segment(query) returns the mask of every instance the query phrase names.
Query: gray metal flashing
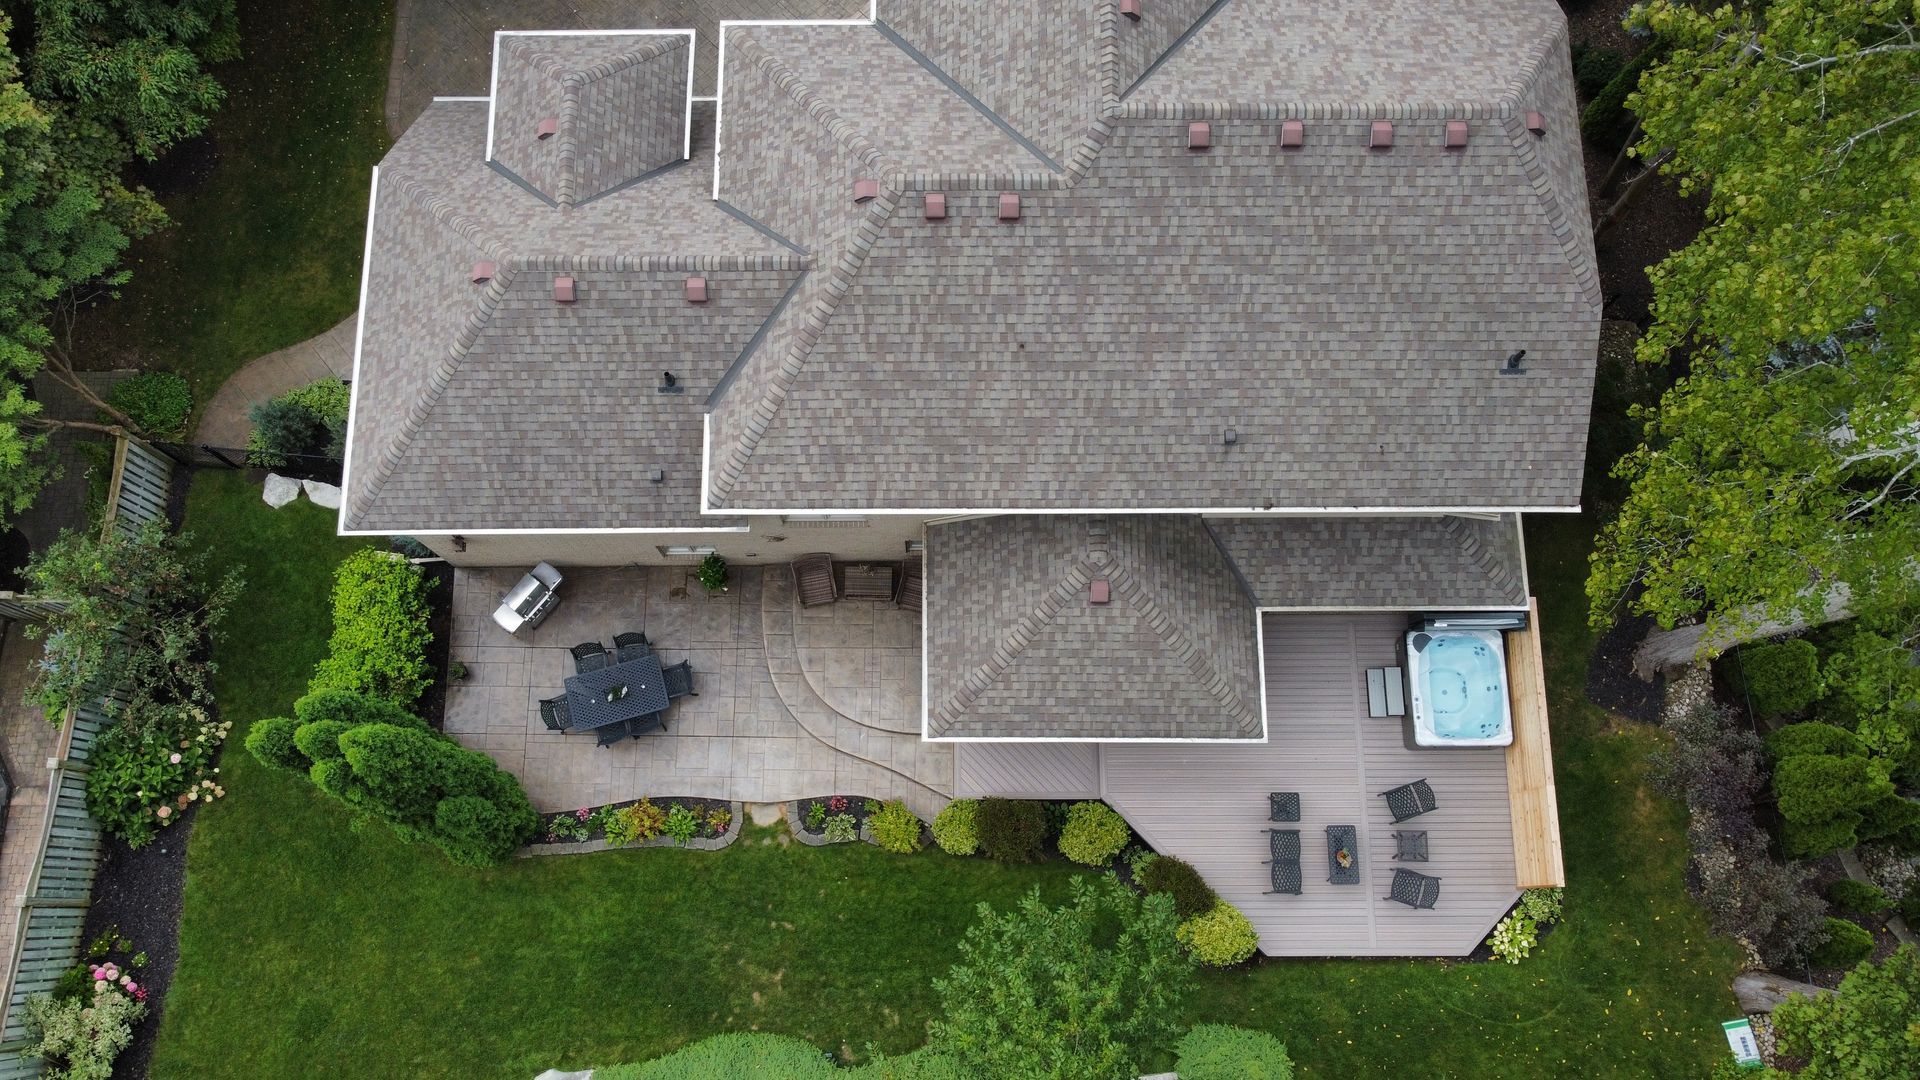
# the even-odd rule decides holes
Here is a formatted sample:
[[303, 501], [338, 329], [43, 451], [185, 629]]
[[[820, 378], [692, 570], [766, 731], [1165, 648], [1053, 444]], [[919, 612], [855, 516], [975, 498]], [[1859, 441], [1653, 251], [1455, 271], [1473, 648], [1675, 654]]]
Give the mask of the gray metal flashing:
[[805, 255], [810, 253], [807, 249], [784, 236], [769, 226], [724, 200], [716, 198], [712, 201], [719, 209], [756, 230], [767, 237], [797, 253]]
[[797, 276], [769, 314], [730, 365], [706, 400], [704, 410], [711, 413], [723, 398], [748, 360], [758, 349], [772, 326], [780, 317], [801, 285], [812, 271], [803, 269]]
[[1064, 173], [1064, 167], [1028, 138], [885, 23], [876, 19], [872, 26], [948, 88], [1022, 147], [1032, 154], [1054, 172]]
[[576, 208], [587, 205], [597, 200], [620, 192], [690, 163], [691, 159], [683, 159], [657, 167], [587, 198], [571, 204]]
[[490, 169], [509, 180], [551, 208], [559, 208], [559, 203], [539, 190], [512, 170], [495, 160], [489, 160], [485, 163]]
[[1193, 37], [1205, 27], [1230, 0], [1216, 0], [1213, 4], [1157, 58], [1144, 71], [1119, 97], [1122, 101], [1129, 96], [1151, 77]]
[[1211, 524], [1202, 515], [1200, 523], [1250, 604], [1256, 607], [1260, 606], [1260, 601], [1251, 584], [1233, 556]]

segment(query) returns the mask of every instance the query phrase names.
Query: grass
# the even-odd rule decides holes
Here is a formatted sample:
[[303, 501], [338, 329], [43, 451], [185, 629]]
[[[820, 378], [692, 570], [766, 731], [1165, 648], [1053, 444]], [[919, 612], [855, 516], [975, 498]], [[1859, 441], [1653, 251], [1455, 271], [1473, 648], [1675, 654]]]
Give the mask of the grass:
[[[192, 836], [181, 952], [152, 1074], [156, 1077], [366, 1075], [527, 1077], [543, 1069], [643, 1060], [721, 1030], [778, 1031], [859, 1058], [869, 1042], [891, 1053], [918, 1046], [934, 1004], [929, 981], [947, 968], [978, 900], [1003, 905], [1036, 883], [1059, 895], [1071, 871], [1059, 864], [1016, 868], [929, 852], [905, 859], [862, 845], [822, 850], [779, 846], [764, 829], [719, 854], [656, 849], [520, 861], [494, 872], [465, 872], [375, 826], [355, 833], [340, 808], [295, 779], [267, 773], [238, 744], [251, 721], [285, 711], [325, 649], [329, 567], [356, 545], [331, 536], [331, 515], [303, 502], [272, 512], [242, 474], [201, 473], [190, 495], [187, 528], [247, 577], [248, 591], [219, 650], [218, 696], [237, 727], [223, 766], [230, 798], [203, 811]], [[1286, 1040], [1307, 1077], [1399, 1076], [1416, 1061], [1431, 1076], [1532, 1077], [1571, 1067], [1591, 1076], [1699, 1076], [1724, 1047], [1717, 1021], [1738, 1015], [1727, 988], [1738, 963], [1733, 945], [1713, 938], [1681, 885], [1686, 846], [1678, 807], [1649, 793], [1641, 780], [1650, 733], [1617, 724], [1584, 700], [1584, 659], [1591, 645], [1578, 588], [1590, 533], [1582, 520], [1559, 517], [1532, 526], [1530, 554], [1544, 612], [1569, 889], [1566, 920], [1523, 965], [1398, 961], [1285, 961], [1203, 976], [1188, 1016], [1266, 1029]]]
[[198, 410], [233, 372], [250, 360], [324, 332], [355, 310], [371, 168], [389, 145], [382, 118], [393, 4], [379, 0], [239, 0], [244, 58], [215, 69], [228, 95], [212, 122], [209, 139], [175, 148], [149, 178], [174, 221], [173, 228], [134, 244], [127, 257], [134, 277], [119, 299], [89, 313], [76, 330], [78, 353], [98, 364], [175, 370], [191, 381]]

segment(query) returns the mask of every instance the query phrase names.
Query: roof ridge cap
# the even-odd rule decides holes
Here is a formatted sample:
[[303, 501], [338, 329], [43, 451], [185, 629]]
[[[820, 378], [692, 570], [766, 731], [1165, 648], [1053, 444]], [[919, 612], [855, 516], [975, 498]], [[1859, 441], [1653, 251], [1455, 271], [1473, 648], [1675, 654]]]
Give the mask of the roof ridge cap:
[[[1597, 310], [1603, 306], [1603, 294], [1595, 255], [1590, 246], [1581, 244], [1580, 235], [1583, 231], [1590, 242], [1592, 234], [1590, 224], [1584, 230], [1568, 218], [1538, 147], [1539, 141], [1525, 127], [1525, 121], [1515, 107], [1529, 86], [1536, 86], [1545, 73], [1545, 59], [1549, 53], [1556, 53], [1569, 33], [1564, 17], [1557, 30], [1546, 35], [1532, 58], [1525, 66], [1528, 76], [1525, 82], [1509, 88], [1513, 96], [1505, 100], [1500, 124], [1516, 154], [1516, 164], [1531, 189], [1544, 215], [1546, 224], [1565, 254], [1577, 288], [1584, 299]], [[1580, 205], [1584, 205], [1585, 192], [1583, 187]]]
[[848, 236], [839, 257], [831, 267], [816, 265], [815, 269], [822, 271], [820, 291], [807, 309], [795, 315], [802, 320], [766, 391], [747, 415], [739, 439], [715, 465], [709, 486], [714, 506], [718, 510], [743, 474], [760, 442], [805, 367], [810, 354], [858, 274], [886, 222], [899, 204], [900, 192], [884, 185], [879, 196], [868, 204], [866, 214]]
[[[1509, 564], [1498, 558], [1489, 545], [1483, 544], [1470, 525], [1468, 520], [1457, 515], [1444, 515], [1442, 528], [1450, 534], [1464, 555], [1480, 569], [1489, 582], [1500, 588], [1506, 594], [1515, 589], [1518, 583], [1509, 571]], [[1501, 515], [1499, 522], [1506, 522], [1506, 515]]]
[[813, 119], [848, 153], [852, 155], [864, 166], [883, 172], [904, 171], [904, 165], [895, 162], [870, 139], [831, 105], [802, 76], [764, 44], [749, 34], [736, 38], [740, 52]]
[[1199, 646], [1160, 605], [1133, 573], [1126, 560], [1115, 559], [1107, 565], [1108, 577], [1116, 592], [1124, 595], [1150, 628], [1163, 640], [1172, 656], [1198, 678], [1203, 689], [1234, 717], [1242, 731], [1251, 732], [1258, 728], [1258, 717]]
[[500, 263], [453, 342], [430, 375], [427, 388], [410, 407], [406, 419], [376, 459], [371, 481], [351, 498], [350, 518], [363, 519], [397, 466], [482, 332], [487, 327], [518, 272], [514, 262], [508, 260]]
[[455, 203], [424, 182], [401, 172], [382, 175], [390, 175], [397, 192], [425, 211], [437, 222], [481, 250], [496, 262], [504, 262], [512, 256], [504, 244], [493, 237], [476, 218], [460, 209]]
[[1093, 578], [1091, 560], [1084, 556], [1042, 596], [1039, 602], [1011, 626], [996, 644], [988, 661], [963, 676], [958, 689], [937, 707], [937, 714], [948, 726], [958, 720], [971, 706], [1018, 658], [1043, 628], [1051, 624], [1072, 597], [1084, 589]]

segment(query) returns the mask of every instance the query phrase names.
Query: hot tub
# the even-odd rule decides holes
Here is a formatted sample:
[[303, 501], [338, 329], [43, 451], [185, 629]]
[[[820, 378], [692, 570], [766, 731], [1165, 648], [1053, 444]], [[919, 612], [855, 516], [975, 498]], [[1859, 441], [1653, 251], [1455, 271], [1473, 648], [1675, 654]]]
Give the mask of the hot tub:
[[1421, 747], [1467, 748], [1511, 745], [1512, 729], [1502, 635], [1495, 629], [1417, 629], [1409, 631], [1406, 640], [1407, 673], [1410, 690], [1409, 726], [1413, 745]]

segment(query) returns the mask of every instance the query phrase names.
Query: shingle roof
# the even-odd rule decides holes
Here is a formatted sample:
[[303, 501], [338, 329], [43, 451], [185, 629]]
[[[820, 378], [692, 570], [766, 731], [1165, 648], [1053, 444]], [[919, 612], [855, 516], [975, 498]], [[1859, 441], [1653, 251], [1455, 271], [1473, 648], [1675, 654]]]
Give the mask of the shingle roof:
[[[1042, 515], [993, 518], [932, 526], [927, 535], [928, 732], [934, 738], [1253, 739], [1263, 737], [1253, 605], [1198, 517]], [[1088, 586], [1095, 578], [1109, 582], [1110, 604], [1090, 604]]]
[[[492, 161], [561, 207], [583, 203], [686, 157], [692, 35], [684, 33], [504, 34], [498, 36], [489, 134]], [[543, 122], [554, 128], [542, 135]]]
[[[818, 259], [828, 272], [787, 312], [782, 351], [757, 350], [714, 412], [712, 502], [739, 511], [811, 508], [826, 491], [838, 506], [904, 510], [1090, 508], [1473, 508], [1574, 506], [1579, 499], [1599, 312], [1562, 15], [1537, 0], [1470, 0], [1448, 9], [1460, 26], [1505, 19], [1500, 30], [1430, 48], [1417, 65], [1366, 51], [1367, 20], [1317, 20], [1309, 28], [1326, 52], [1352, 46], [1392, 77], [1329, 79], [1330, 89], [1421, 95], [1402, 102], [1168, 101], [1154, 97], [1163, 77], [1184, 76], [1186, 49], [1288, 26], [1292, 5], [1224, 5], [1129, 96], [1085, 117], [1084, 174], [896, 174], [862, 216], [837, 207]], [[985, 9], [1016, 26], [1046, 5], [983, 5], [917, 16], [951, 31], [948, 43], [919, 47], [992, 108], [1039, 117], [1048, 77], [1020, 74], [1008, 48], [974, 20]], [[1120, 48], [1136, 30], [1121, 19], [1097, 58], [1098, 86], [1114, 86], [1154, 48]], [[1367, 149], [1373, 119], [1390, 117], [1401, 133], [1391, 151]], [[1303, 117], [1309, 130], [1302, 150], [1279, 150], [1281, 120]], [[919, 213], [925, 189], [947, 193], [948, 220], [929, 224]], [[995, 220], [998, 194], [1019, 189], [1023, 216], [1013, 225]], [[1185, 148], [1189, 120], [1210, 122], [1214, 146], [1203, 154]], [[1445, 120], [1466, 119], [1472, 133], [1464, 150], [1440, 145]], [[1525, 349], [1527, 375], [1499, 375], [1505, 357]], [[1525, 111], [1549, 117], [1544, 137], [1524, 129]], [[1403, 38], [1425, 24], [1404, 19]]]
[[1207, 523], [1261, 607], [1312, 608], [1385, 608], [1397, 610], [1527, 606], [1527, 591], [1518, 523], [1513, 514], [1490, 519], [1449, 516], [1410, 518], [1275, 518], [1209, 519]]

